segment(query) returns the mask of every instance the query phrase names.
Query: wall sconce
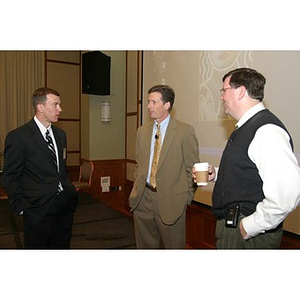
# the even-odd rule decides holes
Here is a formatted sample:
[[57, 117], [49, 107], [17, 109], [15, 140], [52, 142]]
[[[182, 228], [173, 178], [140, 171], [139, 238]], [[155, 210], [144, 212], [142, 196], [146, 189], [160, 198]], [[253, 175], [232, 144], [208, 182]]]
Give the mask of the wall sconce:
[[110, 114], [110, 102], [108, 101], [103, 101], [101, 107], [101, 121], [104, 122], [109, 122], [111, 121]]

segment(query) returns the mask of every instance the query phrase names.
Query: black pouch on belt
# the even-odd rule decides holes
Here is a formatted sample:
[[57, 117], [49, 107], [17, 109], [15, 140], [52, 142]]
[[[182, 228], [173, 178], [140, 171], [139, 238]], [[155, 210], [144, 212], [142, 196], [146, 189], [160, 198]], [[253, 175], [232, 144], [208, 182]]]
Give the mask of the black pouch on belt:
[[225, 226], [228, 227], [237, 227], [238, 219], [239, 219], [240, 209], [240, 205], [238, 204], [234, 204], [236, 205], [231, 205], [227, 206], [226, 210], [225, 219]]

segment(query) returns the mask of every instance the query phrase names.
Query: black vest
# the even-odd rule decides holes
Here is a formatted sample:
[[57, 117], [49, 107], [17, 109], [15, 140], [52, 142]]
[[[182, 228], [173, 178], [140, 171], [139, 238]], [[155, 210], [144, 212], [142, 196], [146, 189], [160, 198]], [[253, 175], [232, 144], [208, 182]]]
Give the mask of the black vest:
[[[250, 159], [248, 155], [248, 148], [255, 135], [256, 131], [262, 126], [268, 124], [274, 124], [284, 129], [289, 134], [286, 128], [278, 118], [267, 109], [264, 109], [256, 114], [238, 129], [233, 132], [228, 140], [221, 159], [217, 180], [214, 189], [212, 197], [212, 214], [218, 218], [224, 217], [223, 213], [226, 206], [232, 203], [237, 202], [241, 203], [243, 214], [248, 215], [253, 213], [256, 209], [256, 205], [265, 198], [262, 188], [263, 183], [260, 176], [259, 176], [257, 167]], [[293, 148], [293, 144], [291, 136], [289, 135], [292, 148]]]

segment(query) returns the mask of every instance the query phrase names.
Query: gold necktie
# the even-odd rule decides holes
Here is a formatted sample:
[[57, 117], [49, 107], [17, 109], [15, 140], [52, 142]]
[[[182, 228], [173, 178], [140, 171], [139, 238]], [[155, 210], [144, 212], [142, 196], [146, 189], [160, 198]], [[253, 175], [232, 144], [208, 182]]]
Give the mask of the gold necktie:
[[155, 179], [157, 168], [158, 163], [160, 154], [161, 146], [161, 140], [160, 125], [157, 125], [157, 129], [155, 137], [155, 142], [153, 158], [152, 163], [150, 177], [150, 184], [154, 187], [156, 187], [156, 179]]

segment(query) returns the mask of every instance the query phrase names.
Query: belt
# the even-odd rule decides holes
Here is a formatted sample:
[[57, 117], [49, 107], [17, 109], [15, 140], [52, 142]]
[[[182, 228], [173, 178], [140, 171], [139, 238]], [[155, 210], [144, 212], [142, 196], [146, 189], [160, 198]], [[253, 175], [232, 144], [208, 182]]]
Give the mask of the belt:
[[149, 189], [153, 192], [157, 192], [157, 191], [156, 187], [153, 187], [150, 183], [146, 182], [145, 187]]
[[224, 207], [217, 210], [219, 211], [216, 212], [216, 216], [218, 220], [224, 219], [227, 211], [227, 206], [235, 205], [239, 205], [240, 209], [240, 217], [245, 217], [251, 215], [256, 209], [254, 205], [254, 207], [250, 206], [248, 205], [250, 204], [245, 205], [245, 202], [233, 202], [231, 203], [230, 203]]
[[[282, 227], [283, 229], [283, 222], [281, 222], [278, 226], [272, 229], [264, 231], [266, 232], [264, 233], [274, 233], [281, 229]], [[216, 218], [218, 219], [216, 220], [221, 220], [225, 219], [225, 216], [226, 208], [224, 209], [222, 209], [222, 214], [219, 214]], [[240, 220], [246, 217], [252, 213], [246, 213], [248, 214], [243, 213], [242, 209], [239, 214], [239, 220]]]

